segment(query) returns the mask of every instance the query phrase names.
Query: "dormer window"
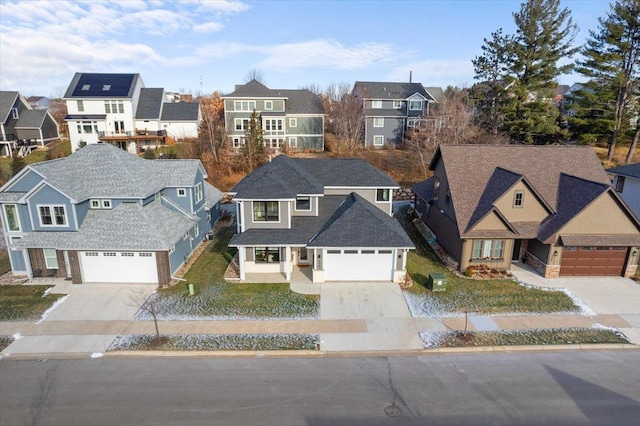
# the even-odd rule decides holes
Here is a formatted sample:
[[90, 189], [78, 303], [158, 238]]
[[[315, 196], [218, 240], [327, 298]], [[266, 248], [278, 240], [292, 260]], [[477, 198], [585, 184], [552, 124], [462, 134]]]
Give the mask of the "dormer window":
[[423, 103], [421, 100], [411, 100], [409, 103], [409, 109], [412, 110], [421, 110], [424, 108], [422, 107]]
[[295, 210], [298, 211], [310, 211], [311, 209], [311, 202], [310, 197], [297, 197], [296, 200]]
[[177, 191], [177, 196], [180, 197], [185, 197], [186, 195], [186, 189], [184, 188], [178, 188]]
[[524, 193], [523, 191], [516, 191], [514, 194], [514, 198], [513, 207], [516, 208], [522, 208], [523, 205]]

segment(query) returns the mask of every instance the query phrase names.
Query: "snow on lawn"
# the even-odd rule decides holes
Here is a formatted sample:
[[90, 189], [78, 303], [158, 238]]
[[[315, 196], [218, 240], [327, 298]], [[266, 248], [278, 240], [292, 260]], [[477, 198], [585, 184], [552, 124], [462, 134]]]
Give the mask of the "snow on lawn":
[[260, 350], [315, 350], [319, 341], [319, 334], [276, 333], [272, 334], [230, 334], [208, 335], [185, 335], [161, 336], [167, 341], [154, 345], [155, 335], [120, 335], [111, 344], [107, 351], [130, 350]]
[[[266, 291], [264, 287], [256, 291], [249, 290], [243, 291], [234, 291], [228, 287], [238, 285], [231, 283], [219, 283], [205, 288], [193, 296], [189, 296], [179, 293], [169, 293], [159, 292], [149, 296], [155, 300], [159, 320], [296, 320], [319, 319], [319, 298], [315, 296], [306, 296], [291, 292], [288, 285], [279, 287], [275, 286]], [[135, 320], [152, 320], [151, 314], [141, 309], [135, 316]]]

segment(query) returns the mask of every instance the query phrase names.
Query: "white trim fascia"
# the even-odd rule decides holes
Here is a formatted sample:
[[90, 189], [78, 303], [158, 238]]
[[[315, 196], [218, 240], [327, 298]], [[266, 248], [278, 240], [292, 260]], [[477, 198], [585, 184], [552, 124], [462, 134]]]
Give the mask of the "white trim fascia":
[[243, 201], [247, 202], [260, 201], [293, 201], [296, 199], [294, 198], [254, 198], [248, 199], [238, 198], [234, 198], [233, 201]]
[[170, 198], [166, 197], [163, 195], [160, 196], [160, 201], [164, 200], [165, 201], [169, 204], [174, 207], [181, 213], [187, 217], [191, 219], [194, 219], [194, 215], [191, 214], [186, 212], [179, 206], [173, 202]]
[[[404, 99], [407, 101], [412, 97], [418, 95], [416, 96], [420, 96], [424, 101], [428, 101], [428, 99], [424, 96], [418, 92], [415, 92], [406, 98]], [[426, 92], [426, 89], [425, 90]]]
[[[0, 188], [0, 193], [10, 189], [16, 182], [18, 180], [25, 174], [29, 171], [32, 171], [39, 175], [44, 180], [46, 180], [45, 176], [38, 172], [29, 165], [26, 165], [23, 169], [10, 179]], [[9, 144], [13, 141], [2, 141], [3, 144]]]
[[373, 186], [365, 186], [367, 187], [359, 186], [326, 186], [323, 188], [328, 189], [398, 189], [401, 187], [399, 186], [375, 186], [371, 185]]
[[299, 113], [289, 113], [284, 115], [286, 116], [284, 117], [297, 117], [295, 116], [302, 117], [322, 117], [326, 116], [326, 114], [316, 113], [309, 113], [305, 114]]

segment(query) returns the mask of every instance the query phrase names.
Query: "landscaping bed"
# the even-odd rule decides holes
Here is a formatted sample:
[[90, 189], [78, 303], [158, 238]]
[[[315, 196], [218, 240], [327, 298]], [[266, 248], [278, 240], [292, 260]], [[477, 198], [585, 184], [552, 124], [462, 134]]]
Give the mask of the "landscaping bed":
[[499, 331], [468, 331], [466, 335], [461, 331], [449, 332], [419, 333], [425, 348], [460, 347], [501, 346], [534, 345], [596, 344], [628, 344], [629, 342], [622, 334], [612, 329], [600, 328], [558, 328], [554, 329], [542, 329]]
[[0, 287], [0, 321], [31, 321], [38, 320], [48, 308], [49, 308], [59, 299], [65, 296], [60, 294], [48, 294], [47, 290], [53, 287], [44, 285], [4, 285]]
[[13, 337], [9, 336], [0, 336], [0, 351], [2, 351], [6, 348], [14, 341]]
[[182, 335], [162, 336], [158, 340], [156, 335], [128, 335], [118, 336], [107, 350], [109, 351], [140, 350], [207, 350], [211, 351], [234, 350], [316, 350], [319, 339], [319, 334], [303, 334], [279, 333], [277, 334], [231, 334], [209, 335]]
[[[581, 308], [575, 305], [570, 297], [565, 292], [530, 287], [520, 284], [512, 279], [492, 279], [482, 280], [465, 278], [452, 273], [445, 267], [414, 225], [404, 209], [398, 213], [398, 219], [416, 246], [416, 251], [409, 251], [407, 258], [407, 270], [415, 285], [403, 291], [413, 317], [430, 317], [459, 315], [465, 311], [486, 315], [495, 314], [532, 313], [579, 313]], [[429, 273], [442, 273], [446, 280], [446, 291], [432, 293], [427, 287]]]

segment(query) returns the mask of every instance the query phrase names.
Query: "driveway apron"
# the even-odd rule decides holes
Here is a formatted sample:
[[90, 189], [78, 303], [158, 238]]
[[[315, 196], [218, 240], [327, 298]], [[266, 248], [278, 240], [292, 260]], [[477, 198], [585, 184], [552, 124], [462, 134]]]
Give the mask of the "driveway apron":
[[323, 333], [320, 337], [322, 350], [327, 351], [398, 350], [405, 350], [422, 349], [422, 345], [415, 325], [401, 290], [397, 284], [384, 282], [356, 282], [352, 283], [325, 283], [321, 285], [321, 301], [320, 316], [322, 320], [339, 320], [348, 319], [365, 321], [367, 333]]

